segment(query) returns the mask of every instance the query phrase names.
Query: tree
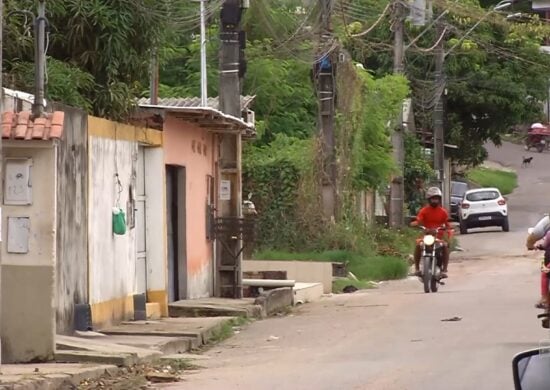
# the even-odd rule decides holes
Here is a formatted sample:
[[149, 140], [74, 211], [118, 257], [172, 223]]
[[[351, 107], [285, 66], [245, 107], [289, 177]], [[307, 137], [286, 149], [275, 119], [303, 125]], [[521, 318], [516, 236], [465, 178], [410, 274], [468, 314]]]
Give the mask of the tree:
[[[547, 95], [547, 80], [550, 67], [550, 57], [539, 52], [541, 38], [549, 35], [549, 28], [535, 18], [520, 24], [507, 21], [503, 16], [493, 13], [483, 22], [448, 55], [446, 62], [447, 89], [446, 102], [447, 113], [446, 142], [458, 144], [460, 153], [450, 155], [460, 163], [476, 165], [482, 162], [486, 155], [483, 145], [488, 139], [499, 144], [501, 135], [515, 124], [539, 120], [542, 110], [540, 102]], [[428, 50], [438, 38], [430, 29], [406, 52], [407, 74], [412, 86], [418, 128], [429, 131], [432, 127], [432, 112], [437, 94], [442, 89], [434, 84], [433, 51]], [[351, 38], [344, 25], [339, 27], [351, 52], [378, 75], [392, 73], [390, 17], [385, 17], [376, 29], [362, 38]], [[448, 10], [446, 51], [450, 50], [476, 22], [489, 12], [481, 7], [477, 1], [459, 3], [448, 1], [443, 4]], [[355, 8], [348, 8], [344, 15], [352, 16], [363, 10], [375, 15], [384, 9], [386, 2], [374, 0], [358, 0], [350, 2]], [[408, 43], [421, 33], [425, 28], [407, 25]], [[348, 31], [351, 25], [348, 17]], [[361, 26], [360, 31], [368, 26]], [[436, 15], [442, 10], [436, 10]]]
[[[135, 99], [148, 81], [148, 71], [152, 49], [169, 44], [174, 27], [182, 21], [177, 18], [168, 18], [184, 7], [184, 0], [122, 0], [112, 1], [90, 0], [52, 0], [47, 2], [47, 14], [50, 32], [48, 54], [53, 60], [51, 70], [60, 77], [51, 76], [48, 97], [59, 99], [66, 103], [75, 104], [74, 97], [78, 95], [77, 101], [97, 115], [115, 118], [123, 118], [134, 107]], [[11, 16], [6, 33], [4, 51], [7, 72], [23, 89], [33, 90], [27, 75], [34, 58], [32, 30], [29, 19], [19, 16]], [[6, 4], [7, 11], [31, 9], [33, 3], [22, 0], [9, 0]], [[65, 80], [76, 80], [75, 89], [61, 88], [56, 84]], [[90, 76], [95, 84], [90, 86]]]

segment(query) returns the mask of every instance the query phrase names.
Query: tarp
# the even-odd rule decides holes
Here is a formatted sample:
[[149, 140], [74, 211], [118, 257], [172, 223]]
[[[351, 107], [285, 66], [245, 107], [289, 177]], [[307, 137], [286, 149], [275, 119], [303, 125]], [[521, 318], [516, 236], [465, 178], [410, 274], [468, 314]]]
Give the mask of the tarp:
[[531, 126], [528, 133], [530, 135], [541, 135], [550, 136], [550, 128], [547, 126], [540, 123], [535, 123], [531, 125]]

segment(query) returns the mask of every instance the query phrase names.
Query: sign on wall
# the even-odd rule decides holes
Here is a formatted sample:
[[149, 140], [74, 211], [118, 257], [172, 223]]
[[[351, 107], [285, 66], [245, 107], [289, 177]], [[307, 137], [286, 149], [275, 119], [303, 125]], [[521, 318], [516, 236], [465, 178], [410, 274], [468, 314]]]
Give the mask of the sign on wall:
[[9, 205], [32, 205], [32, 185], [31, 178], [32, 158], [6, 158], [5, 161], [4, 190], [4, 204]]
[[30, 221], [30, 217], [8, 217], [8, 229], [7, 248], [7, 252], [10, 253], [23, 254], [28, 253], [29, 249]]
[[231, 181], [229, 180], [221, 180], [220, 189], [220, 200], [231, 200]]

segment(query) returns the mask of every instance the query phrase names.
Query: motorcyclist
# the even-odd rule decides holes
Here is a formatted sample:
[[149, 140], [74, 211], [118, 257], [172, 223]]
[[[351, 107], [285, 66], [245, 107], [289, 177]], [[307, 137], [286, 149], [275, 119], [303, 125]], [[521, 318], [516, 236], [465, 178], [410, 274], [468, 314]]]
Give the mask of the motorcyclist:
[[541, 265], [541, 298], [535, 305], [536, 308], [548, 308], [549, 304], [549, 277], [550, 267], [549, 269], [550, 261], [550, 216], [545, 216], [532, 228], [529, 231], [526, 244], [528, 250], [539, 249], [545, 251], [544, 259]]
[[[430, 187], [425, 194], [428, 201], [428, 205], [424, 206], [419, 212], [415, 221], [411, 222], [411, 226], [423, 226], [427, 229], [432, 230], [438, 239], [445, 241], [442, 250], [442, 265], [441, 278], [447, 278], [449, 258], [449, 246], [444, 237], [450, 239], [452, 230], [449, 220], [449, 216], [447, 210], [442, 207], [442, 191], [437, 187]], [[415, 272], [415, 276], [421, 276], [420, 265], [420, 261], [422, 250], [421, 244], [422, 239], [417, 240], [414, 254]], [[447, 230], [437, 230], [444, 225], [447, 227]]]

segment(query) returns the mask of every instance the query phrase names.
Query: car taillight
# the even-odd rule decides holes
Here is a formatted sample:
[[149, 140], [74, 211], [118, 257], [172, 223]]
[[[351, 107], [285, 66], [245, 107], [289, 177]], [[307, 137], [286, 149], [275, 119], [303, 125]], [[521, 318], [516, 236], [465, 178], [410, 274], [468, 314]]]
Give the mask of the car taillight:
[[466, 209], [467, 209], [471, 206], [467, 203], [462, 203], [461, 206], [461, 208]]
[[498, 201], [498, 205], [502, 206], [506, 205], [506, 201], [503, 199], [502, 199]]

